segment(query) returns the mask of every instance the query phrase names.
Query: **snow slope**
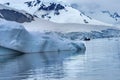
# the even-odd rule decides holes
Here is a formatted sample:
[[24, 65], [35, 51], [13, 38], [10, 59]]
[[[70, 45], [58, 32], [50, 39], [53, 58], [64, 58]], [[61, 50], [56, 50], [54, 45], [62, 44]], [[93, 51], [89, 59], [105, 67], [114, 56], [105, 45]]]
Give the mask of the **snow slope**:
[[18, 23], [12, 22], [10, 22], [3, 20], [0, 19], [0, 46], [1, 46], [11, 49], [25, 53], [32, 53], [39, 52], [54, 51], [69, 50], [74, 50], [76, 51], [81, 50], [85, 50], [85, 46], [84, 45], [82, 42], [77, 42], [66, 39], [62, 39], [62, 38], [54, 34], [51, 35], [47, 34], [42, 34], [37, 32], [37, 35], [34, 31], [34, 33], [26, 30], [23, 26]]
[[76, 23], [85, 24], [104, 25], [110, 25], [103, 22], [101, 22], [87, 16], [86, 16], [77, 10], [71, 7], [67, 4], [64, 3], [60, 1], [54, 0], [30, 0], [32, 1], [28, 0], [19, 0], [21, 1], [13, 0], [8, 0], [6, 1], [0, 0], [0, 4], [1, 3], [7, 6], [21, 10], [24, 10], [33, 15], [37, 16], [37, 17], [45, 19], [51, 21], [59, 23]]
[[61, 32], [65, 33], [74, 32], [88, 32], [95, 31], [99, 31], [111, 28], [116, 29], [116, 27], [112, 26], [107, 26], [99, 25], [95, 25], [83, 24], [69, 23], [56, 23], [44, 20], [44, 19], [35, 18], [35, 20], [30, 23], [27, 22], [23, 23], [23, 24], [27, 30], [32, 31], [38, 31], [43, 32], [48, 31]]

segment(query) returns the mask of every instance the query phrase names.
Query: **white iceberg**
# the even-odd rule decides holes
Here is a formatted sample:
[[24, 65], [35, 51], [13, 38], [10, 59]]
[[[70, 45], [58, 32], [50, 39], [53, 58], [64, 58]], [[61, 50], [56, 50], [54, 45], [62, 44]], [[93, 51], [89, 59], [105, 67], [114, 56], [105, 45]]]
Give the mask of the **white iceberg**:
[[81, 42], [76, 42], [61, 38], [54, 34], [47, 34], [36, 32], [32, 32], [28, 31], [21, 25], [19, 23], [6, 21], [4, 20], [0, 20], [0, 46], [8, 48], [14, 50], [19, 51], [25, 53], [33, 53], [40, 52], [55, 51], [72, 50], [79, 51], [77, 50], [82, 50], [84, 49], [85, 51], [85, 45]]

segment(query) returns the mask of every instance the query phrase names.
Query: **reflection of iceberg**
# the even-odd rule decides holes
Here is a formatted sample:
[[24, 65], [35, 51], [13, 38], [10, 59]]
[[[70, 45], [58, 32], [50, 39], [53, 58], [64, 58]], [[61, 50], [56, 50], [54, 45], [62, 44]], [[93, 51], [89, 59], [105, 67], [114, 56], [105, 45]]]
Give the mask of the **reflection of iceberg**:
[[[4, 47], [0, 46], [0, 64], [2, 61], [2, 63], [7, 61], [12, 58], [14, 58], [19, 55], [24, 54], [20, 52], [15, 50]], [[14, 55], [13, 56], [13, 54], [14, 54]]]
[[50, 35], [37, 33], [37, 34], [30, 32], [26, 31], [24, 27], [19, 24], [14, 22], [10, 22], [1, 20], [0, 25], [0, 46], [1, 46], [15, 50], [26, 53], [40, 52], [51, 51], [55, 51], [70, 50], [78, 50], [78, 47], [75, 47], [73, 44], [73, 43], [77, 45], [79, 45], [79, 49], [82, 48], [80, 49], [85, 49], [85, 47], [83, 43], [79, 42], [75, 42], [68, 40], [59, 38], [57, 35]]
[[8, 54], [12, 53], [16, 53], [18, 52], [11, 49], [0, 46], [0, 56], [10, 55]]
[[[27, 54], [22, 55], [20, 56], [16, 56], [13, 60], [13, 58], [8, 61], [7, 61], [2, 64], [0, 64], [0, 80], [24, 80], [29, 79], [34, 80], [34, 78], [37, 78], [38, 80], [42, 78], [43, 78], [42, 80], [46, 80], [44, 78], [48, 75], [46, 74], [49, 74], [54, 77], [64, 77], [66, 73], [67, 72], [63, 72], [65, 71], [63, 70], [65, 66], [64, 67], [64, 62], [68, 61], [68, 58], [73, 57], [71, 58], [76, 57], [80, 55], [83, 56], [84, 52], [80, 52], [78, 53], [77, 51], [77, 53], [73, 51], [62, 51], [60, 52], [48, 52], [43, 54], [43, 53]], [[53, 74], [51, 73], [55, 73], [55, 75]], [[34, 58], [34, 59], [31, 58], [35, 57]], [[35, 76], [39, 75], [38, 76], [38, 77]], [[65, 74], [62, 74], [63, 73]]]

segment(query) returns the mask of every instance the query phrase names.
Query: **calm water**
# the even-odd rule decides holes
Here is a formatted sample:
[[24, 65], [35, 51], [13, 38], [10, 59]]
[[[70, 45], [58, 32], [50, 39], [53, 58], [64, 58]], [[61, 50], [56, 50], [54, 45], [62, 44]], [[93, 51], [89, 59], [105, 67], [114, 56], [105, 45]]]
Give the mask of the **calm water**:
[[63, 52], [55, 53], [57, 52], [41, 53], [37, 53], [20, 55], [8, 57], [4, 56], [0, 57], [2, 58], [0, 61], [0, 80], [120, 80], [120, 40], [118, 39], [103, 39], [99, 40], [94, 40], [86, 42], [85, 41], [87, 49], [86, 52]]

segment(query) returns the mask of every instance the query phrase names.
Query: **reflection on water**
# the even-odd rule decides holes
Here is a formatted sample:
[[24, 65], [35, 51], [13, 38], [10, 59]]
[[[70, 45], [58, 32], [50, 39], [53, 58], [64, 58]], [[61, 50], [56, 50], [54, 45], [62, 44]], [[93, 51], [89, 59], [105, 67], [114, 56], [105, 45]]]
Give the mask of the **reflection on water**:
[[87, 49], [85, 53], [83, 52], [67, 52], [69, 51], [63, 52], [55, 52], [41, 53], [25, 54], [13, 57], [4, 62], [0, 62], [0, 80], [107, 80], [105, 79], [112, 80], [120, 80], [120, 53], [119, 49], [120, 45], [119, 44], [119, 40], [114, 39], [112, 40], [102, 39], [104, 40], [95, 40], [87, 42], [86, 41], [86, 45]]

